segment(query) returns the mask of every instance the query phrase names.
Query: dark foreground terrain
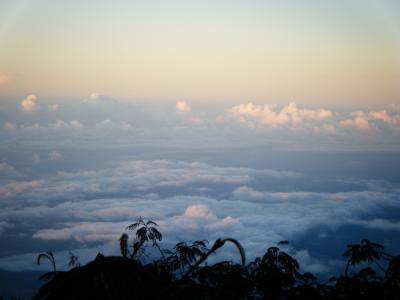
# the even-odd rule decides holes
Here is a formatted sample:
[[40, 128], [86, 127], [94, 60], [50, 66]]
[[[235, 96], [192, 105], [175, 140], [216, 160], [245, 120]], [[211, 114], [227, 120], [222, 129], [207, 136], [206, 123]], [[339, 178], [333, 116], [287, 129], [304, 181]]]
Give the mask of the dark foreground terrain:
[[[40, 278], [45, 281], [33, 299], [248, 299], [400, 299], [400, 257], [387, 253], [382, 245], [364, 239], [358, 244], [347, 245], [347, 250], [343, 253], [347, 258], [347, 263], [343, 268], [343, 274], [321, 283], [313, 274], [300, 272], [301, 268], [295, 258], [289, 253], [286, 241], [279, 242], [276, 246], [268, 248], [265, 254], [251, 262], [246, 262], [245, 251], [238, 241], [230, 238], [218, 239], [209, 247], [207, 241], [197, 241], [191, 244], [180, 242], [171, 251], [160, 248], [162, 236], [157, 228], [157, 224], [151, 221], [146, 222], [141, 219], [127, 228], [136, 232], [132, 241], [126, 233], [122, 234], [120, 241], [121, 256], [105, 256], [99, 253], [93, 261], [81, 267], [76, 256], [71, 255], [70, 260], [71, 269], [67, 272], [57, 271], [54, 257], [51, 251], [38, 255], [38, 263], [48, 260], [53, 265], [53, 271], [43, 274]], [[241, 259], [241, 264], [224, 261], [211, 265], [206, 264], [209, 257], [227, 243], [235, 244]], [[160, 259], [146, 264], [142, 262], [147, 247], [153, 247], [159, 251]]]

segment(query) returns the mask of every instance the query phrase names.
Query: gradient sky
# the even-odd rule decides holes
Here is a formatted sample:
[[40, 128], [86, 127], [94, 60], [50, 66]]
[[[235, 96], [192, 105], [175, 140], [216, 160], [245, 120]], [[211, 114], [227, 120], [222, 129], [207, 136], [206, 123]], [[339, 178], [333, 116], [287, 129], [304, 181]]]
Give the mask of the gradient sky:
[[295, 101], [305, 104], [339, 106], [379, 106], [400, 102], [400, 2], [392, 0], [366, 1], [221, 1], [101, 1], [3, 0], [0, 4], [0, 101], [21, 99], [32, 93], [47, 101], [79, 100], [95, 91], [124, 100], [246, 101], [284, 103]]

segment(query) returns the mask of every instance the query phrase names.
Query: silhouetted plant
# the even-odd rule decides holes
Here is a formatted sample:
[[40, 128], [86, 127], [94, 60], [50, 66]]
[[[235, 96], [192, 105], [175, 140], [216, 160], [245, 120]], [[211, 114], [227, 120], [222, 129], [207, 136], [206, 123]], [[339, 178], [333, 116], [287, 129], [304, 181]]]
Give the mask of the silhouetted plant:
[[119, 240], [120, 242], [120, 250], [121, 254], [123, 257], [127, 257], [128, 255], [128, 235], [125, 233], [123, 233], [120, 238]]
[[[144, 299], [160, 300], [185, 299], [238, 300], [242, 299], [297, 300], [336, 300], [371, 299], [400, 300], [400, 257], [383, 252], [383, 246], [365, 239], [358, 244], [349, 245], [345, 253], [348, 258], [344, 277], [334, 278], [325, 283], [320, 283], [312, 273], [300, 273], [300, 267], [292, 252], [281, 246], [288, 245], [287, 241], [278, 242], [277, 246], [269, 247], [264, 255], [245, 265], [246, 261], [245, 252], [241, 244], [235, 239], [217, 239], [211, 247], [207, 248], [207, 241], [196, 241], [192, 243], [178, 242], [171, 251], [161, 250], [158, 244], [161, 240], [161, 233], [157, 230], [155, 222], [141, 219], [129, 227], [136, 230], [132, 253], [130, 253], [128, 245], [129, 236], [124, 232], [119, 240], [122, 257], [108, 257], [99, 253], [93, 261], [82, 267], [75, 267], [66, 272], [57, 272], [53, 252], [40, 253], [37, 260], [38, 265], [44, 259], [50, 260], [54, 269], [41, 277], [48, 280], [33, 299]], [[224, 261], [211, 265], [201, 266], [210, 256], [224, 246], [226, 242], [233, 243], [238, 250], [241, 258], [241, 264]], [[161, 252], [163, 258], [146, 264], [140, 262], [137, 257], [148, 241]], [[377, 273], [369, 265], [381, 259], [386, 260], [388, 264], [384, 274]], [[350, 266], [357, 265], [365, 261], [369, 267], [360, 270], [351, 276], [347, 274]], [[70, 267], [79, 266], [77, 257], [70, 251]]]
[[40, 265], [41, 260], [44, 259], [48, 260], [51, 263], [53, 270], [52, 272], [48, 272], [42, 275], [39, 279], [44, 280], [49, 280], [53, 278], [57, 273], [55, 260], [53, 255], [52, 251], [45, 251], [47, 252], [40, 253], [37, 258], [37, 264]]
[[68, 266], [71, 267], [78, 267], [80, 266], [79, 257], [75, 255], [72, 251], [69, 251], [69, 259]]
[[[254, 262], [250, 265], [251, 275], [255, 283], [257, 289], [258, 289], [265, 295], [272, 299], [276, 299], [280, 298], [284, 291], [290, 288], [295, 284], [296, 280], [304, 280], [299, 272], [299, 266], [298, 261], [284, 251], [283, 251], [277, 246], [267, 248], [267, 251], [262, 258], [256, 258]], [[278, 243], [278, 245], [282, 245], [287, 244], [287, 241]]]
[[347, 246], [348, 249], [343, 253], [348, 259], [345, 270], [345, 276], [348, 277], [348, 271], [350, 266], [354, 266], [359, 264], [363, 262], [367, 262], [369, 266], [370, 263], [375, 262], [379, 268], [383, 271], [383, 269], [377, 261], [382, 257], [382, 251], [384, 248], [383, 246], [377, 243], [370, 242], [368, 239], [363, 239], [360, 243], [356, 244], [351, 244]]
[[241, 244], [236, 240], [231, 238], [227, 238], [223, 239], [218, 238], [214, 243], [210, 250], [189, 269], [188, 272], [183, 275], [182, 279], [186, 279], [193, 271], [205, 261], [206, 261], [208, 257], [221, 247], [227, 242], [233, 243], [237, 248], [240, 254], [241, 258], [242, 265], [245, 265], [246, 258], [245, 257], [245, 251]]
[[40, 265], [40, 261], [45, 258], [46, 259], [52, 264], [53, 270], [55, 273], [56, 271], [56, 266], [54, 257], [52, 251], [47, 251], [38, 255], [37, 260], [37, 264]]
[[159, 226], [155, 222], [150, 220], [150, 221], [145, 222], [141, 217], [138, 221], [132, 224], [127, 227], [128, 230], [136, 230], [136, 239], [133, 244], [133, 250], [132, 257], [135, 257], [141, 247], [147, 242], [151, 241], [153, 246], [155, 246], [159, 251], [163, 259], [164, 257], [163, 252], [159, 246], [157, 241], [162, 241], [162, 235], [156, 227]]
[[174, 251], [164, 250], [164, 253], [169, 254], [169, 256], [165, 258], [163, 263], [168, 266], [169, 270], [175, 270], [179, 269], [182, 270], [186, 268], [186, 267], [190, 267], [200, 259], [204, 257], [209, 249], [208, 249], [207, 245], [208, 241], [203, 240], [201, 241], [196, 241], [191, 244], [187, 244], [186, 242], [182, 242], [178, 243], [174, 246]]

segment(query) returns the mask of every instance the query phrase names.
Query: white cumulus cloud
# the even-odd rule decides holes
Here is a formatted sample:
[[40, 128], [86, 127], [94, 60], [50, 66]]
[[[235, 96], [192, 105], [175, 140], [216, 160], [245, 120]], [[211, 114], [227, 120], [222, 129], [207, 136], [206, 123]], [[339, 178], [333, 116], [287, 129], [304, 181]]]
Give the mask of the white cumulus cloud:
[[340, 125], [344, 126], [355, 127], [359, 129], [368, 129], [371, 127], [366, 115], [363, 111], [356, 111], [358, 112], [354, 112], [351, 114], [352, 118], [349, 118], [342, 121], [340, 121]]
[[238, 118], [241, 122], [252, 121], [263, 125], [274, 126], [272, 127], [287, 124], [300, 124], [306, 121], [320, 121], [329, 118], [333, 115], [332, 111], [324, 109], [318, 109], [314, 110], [310, 109], [299, 109], [295, 102], [291, 102], [285, 106], [280, 110], [275, 109], [275, 107], [267, 104], [261, 105], [257, 105], [250, 102], [250, 103], [234, 106], [228, 110], [230, 116]]
[[178, 112], [181, 113], [187, 113], [191, 111], [191, 109], [187, 102], [183, 101], [177, 101], [175, 105]]
[[370, 118], [374, 120], [379, 120], [389, 124], [400, 124], [400, 114], [392, 115], [390, 115], [386, 110], [383, 110], [379, 111], [374, 111], [369, 113]]
[[37, 98], [35, 95], [29, 95], [24, 99], [22, 100], [20, 105], [23, 110], [29, 112], [27, 111], [32, 111], [36, 109], [38, 105]]

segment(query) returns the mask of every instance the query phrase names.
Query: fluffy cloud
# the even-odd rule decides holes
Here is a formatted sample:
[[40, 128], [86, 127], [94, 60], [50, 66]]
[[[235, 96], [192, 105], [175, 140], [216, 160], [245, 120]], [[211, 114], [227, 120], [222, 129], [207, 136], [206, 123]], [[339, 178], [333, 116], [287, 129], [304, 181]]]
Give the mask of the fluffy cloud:
[[313, 110], [309, 109], [299, 109], [294, 101], [289, 103], [280, 110], [275, 110], [275, 107], [266, 104], [262, 105], [256, 105], [252, 103], [242, 104], [233, 107], [228, 110], [229, 114], [243, 122], [250, 121], [254, 121], [258, 123], [272, 127], [287, 124], [300, 124], [306, 121], [320, 121], [331, 117], [333, 113], [330, 110], [322, 109]]
[[377, 125], [370, 123], [374, 121], [379, 121], [385, 123], [389, 125], [395, 126], [400, 124], [400, 114], [390, 113], [385, 109], [381, 110], [368, 112], [358, 111], [351, 113], [351, 118], [346, 119], [341, 121], [339, 125], [346, 126], [355, 127], [359, 129], [371, 129]]
[[191, 205], [193, 206], [189, 206], [185, 211], [184, 215], [188, 217], [189, 218], [201, 219], [205, 219], [214, 220], [218, 218], [211, 212], [207, 206], [203, 205]]
[[374, 120], [379, 120], [389, 124], [400, 124], [400, 114], [390, 115], [389, 114], [386, 110], [383, 110], [379, 111], [374, 111], [369, 113], [370, 118]]
[[26, 98], [21, 101], [21, 108], [25, 111], [29, 112], [34, 110], [38, 107], [37, 98], [35, 95], [28, 95]]
[[187, 102], [183, 101], [180, 101], [176, 102], [175, 106], [178, 112], [181, 113], [187, 113], [191, 111], [191, 109], [189, 105], [188, 106]]
[[371, 127], [366, 115], [363, 111], [356, 111], [358, 112], [354, 112], [351, 114], [352, 118], [347, 119], [340, 121], [340, 125], [345, 126], [355, 127], [359, 129], [370, 129]]

